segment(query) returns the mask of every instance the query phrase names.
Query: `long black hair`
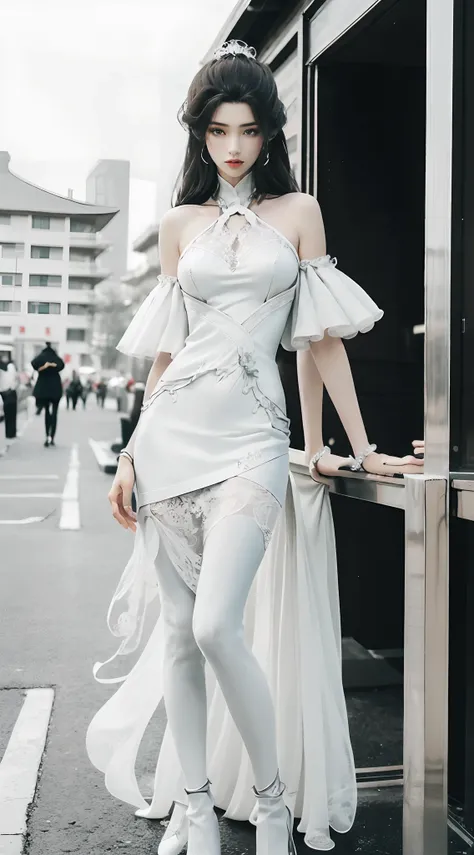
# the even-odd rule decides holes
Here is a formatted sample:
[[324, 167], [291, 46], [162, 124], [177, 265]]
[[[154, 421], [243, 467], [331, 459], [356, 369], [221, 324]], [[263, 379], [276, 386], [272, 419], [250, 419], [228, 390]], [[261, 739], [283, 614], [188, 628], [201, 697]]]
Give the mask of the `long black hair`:
[[[183, 127], [188, 130], [189, 136], [183, 165], [174, 189], [174, 206], [189, 204], [202, 204], [210, 198], [216, 199], [219, 187], [217, 168], [206, 150], [203, 155], [208, 162], [204, 163], [201, 157], [205, 143], [205, 135], [216, 109], [223, 103], [248, 103], [259, 126], [264, 139], [262, 149], [253, 167], [254, 189], [253, 198], [259, 203], [268, 196], [279, 196], [300, 190], [291, 168], [283, 128], [287, 120], [285, 107], [279, 98], [275, 79], [268, 65], [242, 54], [214, 59], [204, 65], [195, 76], [189, 88], [187, 98], [178, 112], [178, 119]], [[264, 166], [268, 154], [269, 160], [268, 165]]]

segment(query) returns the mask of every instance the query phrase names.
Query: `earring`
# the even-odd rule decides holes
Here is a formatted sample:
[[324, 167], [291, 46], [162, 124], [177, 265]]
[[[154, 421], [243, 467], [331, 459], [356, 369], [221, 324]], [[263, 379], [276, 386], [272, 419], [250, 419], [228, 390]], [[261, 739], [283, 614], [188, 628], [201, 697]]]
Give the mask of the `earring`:
[[204, 145], [201, 151], [201, 160], [207, 165], [209, 165], [208, 161], [205, 160], [203, 156], [203, 154], [205, 146]]
[[268, 165], [270, 157], [269, 155], [269, 151], [267, 149], [267, 156], [265, 161], [263, 165], [266, 166]]

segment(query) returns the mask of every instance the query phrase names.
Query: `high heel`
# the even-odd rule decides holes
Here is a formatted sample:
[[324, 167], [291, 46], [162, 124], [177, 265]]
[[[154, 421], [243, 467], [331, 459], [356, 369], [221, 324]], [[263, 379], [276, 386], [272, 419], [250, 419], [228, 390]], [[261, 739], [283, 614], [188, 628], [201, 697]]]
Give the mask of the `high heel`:
[[188, 825], [188, 834], [187, 855], [221, 855], [220, 836], [218, 821], [210, 789], [210, 780], [200, 790], [185, 790], [188, 796], [188, 806], [186, 814]]
[[176, 801], [174, 807], [169, 823], [158, 847], [158, 855], [179, 855], [186, 845], [188, 838], [188, 821], [186, 813], [188, 806], [180, 802]]
[[297, 855], [296, 848], [293, 837], [293, 823], [294, 819], [292, 811], [286, 804], [283, 797], [286, 786], [281, 782], [278, 772], [276, 778], [269, 787], [259, 792], [254, 786], [253, 791], [257, 799], [258, 809], [256, 820], [256, 855]]

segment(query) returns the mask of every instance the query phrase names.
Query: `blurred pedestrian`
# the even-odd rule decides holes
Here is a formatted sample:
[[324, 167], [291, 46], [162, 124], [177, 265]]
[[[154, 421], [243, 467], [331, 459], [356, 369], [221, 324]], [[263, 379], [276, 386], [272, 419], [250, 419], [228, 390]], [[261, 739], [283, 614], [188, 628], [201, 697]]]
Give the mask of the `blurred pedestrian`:
[[16, 438], [17, 422], [17, 399], [18, 377], [16, 368], [11, 358], [8, 354], [3, 354], [0, 359], [0, 394], [3, 401], [4, 418], [5, 426], [5, 435], [7, 444]]
[[100, 378], [100, 380], [97, 384], [96, 390], [96, 394], [97, 404], [104, 408], [105, 399], [107, 394], [107, 386], [104, 380]]
[[92, 382], [89, 378], [83, 385], [82, 399], [83, 405], [84, 410], [86, 407], [87, 399], [89, 395], [92, 390]]
[[67, 395], [72, 403], [73, 410], [76, 410], [77, 402], [79, 398], [82, 398], [83, 392], [83, 386], [79, 376], [77, 372], [73, 370], [71, 379], [67, 388]]
[[64, 362], [48, 341], [44, 349], [31, 361], [32, 367], [37, 371], [38, 375], [33, 394], [37, 402], [37, 406], [45, 409], [45, 426], [46, 438], [44, 443], [46, 447], [53, 445], [57, 426], [57, 414], [60, 400], [63, 392], [60, 373], [64, 368]]

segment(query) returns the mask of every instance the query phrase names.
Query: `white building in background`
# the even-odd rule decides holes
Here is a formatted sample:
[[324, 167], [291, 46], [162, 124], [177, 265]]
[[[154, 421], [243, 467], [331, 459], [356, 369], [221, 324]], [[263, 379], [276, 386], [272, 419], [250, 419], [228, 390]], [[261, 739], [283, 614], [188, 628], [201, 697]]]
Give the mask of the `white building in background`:
[[130, 172], [130, 162], [125, 160], [103, 159], [98, 161], [96, 165], [86, 178], [86, 201], [94, 205], [107, 206], [118, 209], [118, 214], [103, 228], [103, 237], [110, 243], [106, 258], [106, 264], [112, 278], [119, 280], [127, 271], [128, 240], [129, 226]]
[[[153, 224], [143, 231], [133, 243], [132, 247], [135, 252], [142, 254], [143, 258], [140, 264], [123, 276], [122, 281], [130, 288], [130, 318], [144, 299], [157, 284], [156, 280], [161, 269], [159, 257], [159, 224]], [[145, 380], [150, 367], [150, 361], [129, 358], [130, 373], [138, 380]]]
[[110, 245], [100, 233], [118, 213], [117, 208], [81, 202], [55, 194], [29, 183], [9, 171], [10, 154], [0, 151], [0, 341], [14, 344], [17, 367], [26, 369], [34, 355], [41, 350], [46, 340], [50, 341], [67, 363], [67, 372], [92, 364], [90, 336], [93, 294], [95, 286], [108, 277], [112, 271], [102, 265], [100, 257]]
[[156, 279], [160, 271], [159, 250], [159, 228], [158, 224], [152, 224], [142, 234], [137, 237], [132, 246], [134, 251], [143, 255], [143, 259], [139, 265], [122, 276], [122, 281], [133, 288], [134, 303], [139, 304], [155, 286], [157, 284]]

